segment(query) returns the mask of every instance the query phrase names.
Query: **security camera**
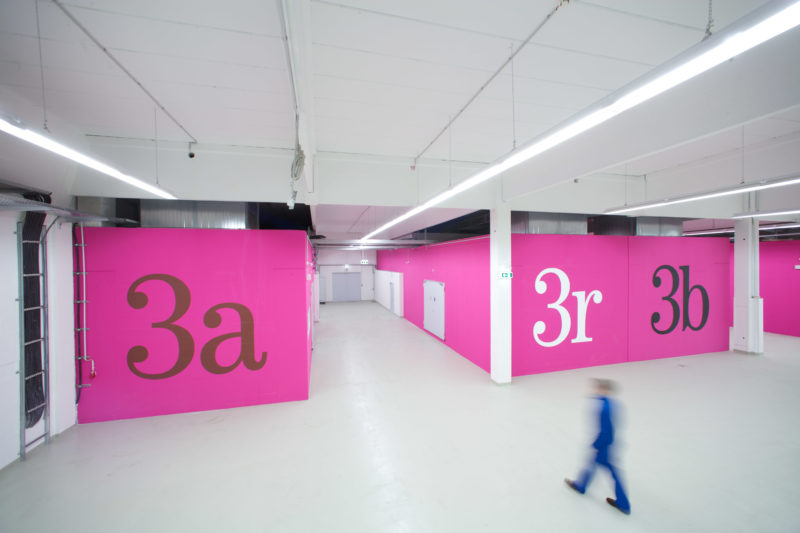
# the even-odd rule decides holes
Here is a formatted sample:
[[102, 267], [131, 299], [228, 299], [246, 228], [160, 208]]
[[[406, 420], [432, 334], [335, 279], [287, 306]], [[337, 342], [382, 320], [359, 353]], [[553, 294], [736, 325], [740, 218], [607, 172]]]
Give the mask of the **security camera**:
[[196, 154], [192, 151], [189, 151], [188, 153], [188, 157], [191, 159], [195, 157]]

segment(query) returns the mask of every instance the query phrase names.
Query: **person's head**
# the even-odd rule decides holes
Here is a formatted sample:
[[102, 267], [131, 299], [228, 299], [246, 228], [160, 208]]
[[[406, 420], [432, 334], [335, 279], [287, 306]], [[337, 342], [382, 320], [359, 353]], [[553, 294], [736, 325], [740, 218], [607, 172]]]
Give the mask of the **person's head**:
[[594, 384], [596, 393], [601, 396], [608, 396], [614, 393], [615, 385], [613, 381], [606, 379], [594, 379]]

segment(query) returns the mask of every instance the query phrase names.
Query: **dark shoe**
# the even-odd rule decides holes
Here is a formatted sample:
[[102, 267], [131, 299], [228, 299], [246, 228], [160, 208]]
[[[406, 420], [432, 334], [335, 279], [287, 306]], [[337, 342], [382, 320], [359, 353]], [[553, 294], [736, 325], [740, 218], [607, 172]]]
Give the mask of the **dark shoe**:
[[607, 498], [606, 499], [607, 503], [613, 507], [614, 507], [624, 514], [629, 515], [631, 511], [629, 510], [631, 509], [623, 509], [618, 506], [616, 500], [609, 497]]
[[582, 494], [582, 492], [576, 487], [575, 482], [569, 479], [565, 478], [564, 481], [568, 486], [577, 492]]

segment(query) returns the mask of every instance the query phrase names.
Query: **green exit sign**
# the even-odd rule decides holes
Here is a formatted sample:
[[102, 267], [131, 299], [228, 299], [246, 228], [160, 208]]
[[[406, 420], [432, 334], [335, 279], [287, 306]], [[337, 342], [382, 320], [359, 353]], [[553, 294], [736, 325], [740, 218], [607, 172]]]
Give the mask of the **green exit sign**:
[[500, 274], [500, 278], [503, 279], [509, 279], [513, 278], [513, 272], [507, 271], [505, 272], [501, 272]]

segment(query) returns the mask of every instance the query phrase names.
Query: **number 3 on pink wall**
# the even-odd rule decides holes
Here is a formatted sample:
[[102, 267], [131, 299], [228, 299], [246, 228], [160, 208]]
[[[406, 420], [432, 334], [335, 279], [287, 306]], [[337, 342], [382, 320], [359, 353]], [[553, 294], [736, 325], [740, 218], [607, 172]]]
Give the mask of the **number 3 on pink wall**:
[[[546, 325], [544, 321], [536, 321], [533, 328], [533, 338], [542, 347], [554, 347], [562, 343], [570, 333], [572, 320], [568, 310], [561, 305], [567, 298], [570, 293], [570, 279], [565, 272], [557, 268], [546, 268], [537, 275], [534, 285], [535, 291], [539, 294], [544, 294], [547, 290], [547, 283], [542, 279], [547, 274], [555, 275], [559, 282], [559, 295], [557, 301], [547, 304], [547, 308], [557, 311], [561, 322], [561, 328], [557, 337], [551, 341], [545, 341], [540, 336], [546, 331]], [[575, 291], [570, 294], [576, 298], [577, 304], [577, 332], [571, 343], [592, 342], [592, 338], [586, 336], [586, 319], [589, 303], [593, 301], [596, 305], [602, 302], [603, 296], [600, 290], [591, 290], [587, 296], [586, 291]]]
[[[683, 276], [683, 285], [682, 302], [680, 303], [673, 298], [676, 294], [681, 284], [680, 277], [677, 270], [669, 265], [661, 265], [655, 271], [652, 278], [653, 287], [659, 288], [663, 282], [659, 274], [663, 269], [670, 273], [672, 288], [668, 295], [661, 297], [661, 300], [669, 303], [672, 311], [672, 319], [668, 327], [662, 330], [655, 325], [661, 321], [662, 317], [660, 312], [653, 312], [650, 319], [652, 330], [657, 334], [664, 335], [670, 333], [677, 328], [681, 316], [683, 317], [682, 330], [690, 329], [697, 332], [704, 327], [708, 319], [709, 313], [709, 297], [707, 289], [701, 285], [690, 286], [690, 269], [688, 265], [678, 266]], [[689, 301], [693, 291], [698, 291], [701, 298], [701, 319], [699, 325], [693, 325], [689, 315]]]
[[[152, 323], [152, 328], [166, 329], [175, 335], [178, 345], [178, 356], [173, 367], [164, 373], [148, 374], [138, 369], [135, 365], [148, 359], [149, 353], [145, 346], [135, 346], [129, 350], [127, 356], [127, 364], [132, 373], [144, 379], [164, 379], [172, 377], [183, 371], [191, 362], [195, 349], [195, 343], [190, 331], [174, 323], [185, 315], [191, 304], [191, 295], [188, 286], [178, 278], [165, 274], [151, 274], [138, 278], [130, 287], [127, 294], [128, 304], [135, 309], [142, 309], [148, 305], [148, 298], [145, 293], [137, 290], [143, 283], [150, 281], [163, 281], [172, 289], [175, 301], [173, 312], [166, 320]], [[219, 310], [227, 308], [236, 311], [239, 316], [241, 326], [239, 331], [218, 336], [208, 341], [201, 351], [201, 363], [208, 372], [215, 374], [224, 374], [232, 371], [241, 363], [250, 370], [257, 370], [263, 367], [267, 360], [267, 352], [263, 352], [260, 360], [255, 359], [254, 334], [254, 320], [251, 312], [246, 306], [236, 303], [222, 303], [214, 306], [205, 313], [204, 322], [207, 327], [214, 328], [221, 326], [222, 319]], [[241, 339], [240, 357], [230, 366], [221, 366], [216, 359], [216, 351], [220, 344], [226, 340], [237, 337]]]

